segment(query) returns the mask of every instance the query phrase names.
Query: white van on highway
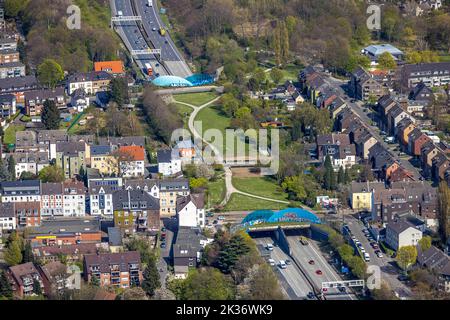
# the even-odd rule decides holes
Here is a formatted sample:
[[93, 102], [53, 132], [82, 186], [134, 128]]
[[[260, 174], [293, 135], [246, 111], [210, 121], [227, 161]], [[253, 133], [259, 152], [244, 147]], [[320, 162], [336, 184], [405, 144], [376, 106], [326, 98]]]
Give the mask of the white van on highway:
[[273, 245], [269, 243], [266, 245], [267, 250], [272, 251], [273, 249]]
[[123, 12], [122, 11], [118, 11], [117, 14], [118, 18], [119, 17], [123, 16]]
[[366, 251], [364, 254], [364, 259], [366, 262], [370, 262], [370, 257], [368, 253]]
[[284, 260], [280, 260], [279, 263], [279, 267], [282, 269], [286, 269], [287, 267], [287, 266]]

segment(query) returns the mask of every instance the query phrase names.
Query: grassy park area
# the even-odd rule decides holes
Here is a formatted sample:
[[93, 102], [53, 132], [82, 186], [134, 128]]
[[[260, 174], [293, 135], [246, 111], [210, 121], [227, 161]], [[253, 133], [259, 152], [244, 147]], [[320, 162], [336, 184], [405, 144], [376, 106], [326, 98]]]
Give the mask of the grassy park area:
[[196, 106], [200, 106], [212, 100], [217, 97], [217, 94], [213, 92], [201, 92], [197, 93], [190, 93], [173, 95], [173, 98], [177, 101], [191, 104]]
[[230, 199], [226, 206], [225, 205], [224, 211], [245, 211], [262, 210], [266, 209], [271, 210], [280, 210], [285, 208], [289, 205], [285, 204], [263, 200], [238, 194], [232, 194]]
[[208, 200], [207, 205], [208, 207], [212, 207], [221, 203], [225, 196], [226, 191], [225, 188], [225, 182], [222, 178], [218, 180], [213, 182], [208, 183]]
[[15, 144], [16, 138], [16, 132], [25, 130], [25, 126], [23, 125], [18, 125], [10, 124], [8, 128], [5, 130], [4, 135], [4, 139], [3, 143], [7, 145], [10, 144]]
[[273, 178], [265, 177], [249, 177], [241, 178], [233, 177], [233, 186], [240, 191], [252, 194], [277, 200], [288, 201], [288, 195], [278, 186]]

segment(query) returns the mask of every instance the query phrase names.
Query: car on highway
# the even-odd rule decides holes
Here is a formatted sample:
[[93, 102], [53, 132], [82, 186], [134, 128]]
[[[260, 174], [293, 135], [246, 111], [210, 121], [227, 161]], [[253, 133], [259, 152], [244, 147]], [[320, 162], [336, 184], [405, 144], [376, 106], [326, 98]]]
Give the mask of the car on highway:
[[161, 65], [158, 63], [156, 63], [155, 66], [158, 67]]
[[269, 243], [267, 243], [266, 248], [267, 250], [272, 251], [273, 251], [273, 245]]
[[384, 255], [380, 252], [382, 251], [375, 251], [376, 254], [378, 258], [382, 258], [383, 256]]
[[279, 267], [282, 269], [286, 269], [287, 267], [287, 266], [284, 260], [280, 260], [279, 263]]
[[327, 288], [323, 288], [322, 291], [323, 292], [327, 292], [329, 290]]
[[152, 31], [156, 31], [157, 30], [154, 26], [152, 29]]
[[321, 270], [316, 270], [316, 274], [318, 275], [322, 275], [323, 274]]
[[307, 298], [310, 299], [314, 299], [315, 297], [314, 293], [313, 292], [309, 292], [307, 295]]
[[307, 240], [304, 236], [301, 236], [299, 239], [300, 243], [303, 245], [307, 245], [309, 244]]
[[268, 261], [269, 265], [274, 266], [276, 265], [274, 264], [276, 264], [274, 259], [269, 258]]
[[311, 265], [314, 265], [315, 263], [315, 261], [313, 260], [309, 260], [309, 262], [307, 262]]
[[286, 265], [291, 265], [291, 260], [287, 259], [285, 261]]
[[164, 242], [162, 242], [160, 246], [162, 248], [166, 248], [166, 243]]
[[163, 226], [161, 229], [162, 232], [165, 232], [166, 230], [167, 229]]
[[168, 42], [169, 41], [165, 40], [165, 44], [168, 44]]
[[342, 286], [338, 287], [338, 290], [343, 293], [347, 292], [346, 291], [346, 287]]

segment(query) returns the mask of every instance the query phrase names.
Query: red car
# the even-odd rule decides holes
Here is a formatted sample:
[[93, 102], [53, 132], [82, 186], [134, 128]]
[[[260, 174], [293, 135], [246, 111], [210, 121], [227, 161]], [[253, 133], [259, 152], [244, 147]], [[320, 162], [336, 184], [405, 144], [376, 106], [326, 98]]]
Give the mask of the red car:
[[327, 292], [327, 288], [323, 288], [322, 291], [323, 292]]
[[316, 274], [318, 275], [322, 275], [322, 271], [320, 270], [316, 270]]
[[315, 264], [314, 260], [311, 260], [308, 262], [310, 265], [314, 265]]

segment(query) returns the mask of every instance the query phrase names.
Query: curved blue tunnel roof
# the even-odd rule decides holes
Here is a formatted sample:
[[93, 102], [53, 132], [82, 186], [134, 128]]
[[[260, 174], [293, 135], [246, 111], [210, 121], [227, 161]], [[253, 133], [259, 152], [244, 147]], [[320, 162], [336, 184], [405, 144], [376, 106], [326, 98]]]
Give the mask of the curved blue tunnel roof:
[[259, 222], [262, 223], [291, 222], [290, 221], [294, 222], [296, 221], [303, 222], [308, 222], [320, 224], [321, 220], [313, 213], [307, 210], [299, 208], [287, 208], [276, 212], [269, 210], [258, 210], [251, 213], [244, 218], [242, 222], [244, 224], [250, 224]]

